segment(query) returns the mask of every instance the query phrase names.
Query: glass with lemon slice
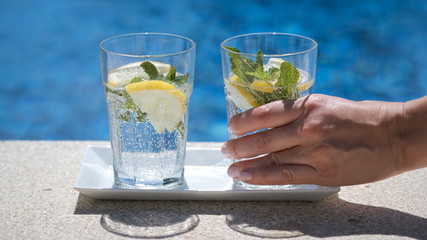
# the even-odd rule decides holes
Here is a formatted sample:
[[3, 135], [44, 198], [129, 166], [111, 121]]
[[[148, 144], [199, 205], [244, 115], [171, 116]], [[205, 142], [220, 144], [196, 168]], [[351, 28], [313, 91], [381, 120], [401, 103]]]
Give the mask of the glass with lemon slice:
[[114, 158], [113, 165], [116, 187], [139, 189], [179, 189], [183, 183], [184, 165], [187, 131], [188, 107], [193, 87], [193, 83], [195, 56], [195, 43], [190, 39], [177, 35], [157, 33], [138, 33], [114, 37], [104, 40], [100, 45], [102, 74], [108, 111], [111, 144]]
[[[228, 120], [236, 114], [267, 103], [280, 100], [295, 99], [312, 93], [314, 88], [317, 54], [317, 43], [313, 40], [309, 38], [296, 35], [280, 33], [255, 33], [232, 37], [221, 43], [221, 49], [223, 72]], [[248, 189], [288, 189], [296, 187], [289, 185], [277, 186], [248, 184], [241, 181], [234, 181], [239, 186]], [[230, 133], [229, 138], [231, 139], [241, 137]], [[236, 159], [233, 161], [240, 161], [248, 159]]]

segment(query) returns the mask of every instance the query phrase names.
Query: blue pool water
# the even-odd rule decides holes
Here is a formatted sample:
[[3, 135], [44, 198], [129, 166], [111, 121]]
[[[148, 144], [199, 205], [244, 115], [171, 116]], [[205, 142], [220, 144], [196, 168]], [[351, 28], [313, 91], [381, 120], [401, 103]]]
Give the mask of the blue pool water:
[[193, 141], [223, 141], [227, 139], [225, 102], [224, 98], [219, 45], [224, 39], [239, 34], [258, 32], [287, 32], [311, 37], [319, 43], [319, 50], [315, 92], [333, 95], [354, 100], [365, 100], [407, 101], [427, 94], [427, 43], [427, 1], [422, 0], [400, 1], [252, 1], [215, 0], [185, 1], [171, 1], [107, 0], [101, 1], [71, 0], [0, 0], [0, 139], [92, 140], [109, 140], [107, 115], [101, 80], [98, 43], [105, 38], [121, 34], [137, 32], [167, 32], [186, 36], [194, 40], [197, 46], [195, 85], [191, 101], [188, 140]]

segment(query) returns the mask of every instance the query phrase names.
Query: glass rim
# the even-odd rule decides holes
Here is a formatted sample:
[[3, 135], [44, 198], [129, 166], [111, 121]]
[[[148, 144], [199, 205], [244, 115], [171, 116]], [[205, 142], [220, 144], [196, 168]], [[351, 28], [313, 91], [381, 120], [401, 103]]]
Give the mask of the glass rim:
[[308, 37], [300, 35], [288, 33], [270, 32], [263, 32], [261, 33], [253, 33], [237, 35], [226, 39], [221, 43], [221, 49], [227, 52], [236, 54], [249, 56], [256, 57], [257, 55], [258, 54], [254, 54], [239, 52], [232, 51], [225, 48], [225, 43], [238, 38], [241, 38], [249, 36], [266, 35], [273, 35], [286, 36], [304, 39], [314, 43], [313, 47], [307, 50], [295, 52], [294, 53], [276, 54], [263, 54], [263, 57], [281, 57], [298, 55], [306, 53], [314, 50], [318, 48], [318, 43], [314, 40]]
[[[162, 57], [178, 55], [186, 53], [191, 51], [195, 49], [196, 47], [196, 43], [192, 40], [189, 38], [182, 36], [174, 34], [165, 33], [151, 32], [144, 32], [142, 33], [132, 33], [119, 35], [107, 38], [99, 43], [99, 46], [102, 51], [113, 54], [118, 56], [131, 57], [137, 58], [158, 57]], [[183, 39], [191, 43], [191, 47], [185, 50], [177, 52], [169, 53], [170, 54], [149, 55], [142, 55], [126, 54], [113, 51], [106, 49], [104, 46], [105, 43], [110, 40], [115, 39], [131, 36], [136, 36], [139, 35], [152, 35], [161, 36], [159, 35], [173, 37], [180, 39]]]

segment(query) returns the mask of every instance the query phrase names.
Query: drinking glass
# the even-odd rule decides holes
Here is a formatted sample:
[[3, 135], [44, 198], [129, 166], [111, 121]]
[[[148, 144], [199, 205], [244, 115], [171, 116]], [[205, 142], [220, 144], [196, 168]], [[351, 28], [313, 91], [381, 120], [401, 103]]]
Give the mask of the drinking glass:
[[[256, 33], [236, 36], [225, 40], [221, 44], [221, 52], [228, 121], [236, 114], [267, 103], [279, 100], [294, 99], [307, 95], [313, 92], [315, 77], [317, 54], [317, 43], [313, 40], [307, 37], [290, 34], [280, 33]], [[291, 188], [294, 186], [288, 185], [277, 186], [256, 185], [248, 184], [238, 180], [234, 182], [239, 186], [250, 189], [278, 189]], [[239, 137], [229, 132], [229, 138], [234, 139]], [[247, 160], [243, 159], [239, 160], [235, 159], [234, 161]]]
[[116, 186], [121, 188], [144, 189], [174, 189], [179, 188], [183, 185], [184, 166], [187, 132], [188, 108], [193, 86], [196, 44], [190, 39], [176, 35], [161, 33], [135, 33], [108, 38], [100, 43], [100, 48], [102, 76], [107, 105], [111, 143], [114, 158], [113, 167]]

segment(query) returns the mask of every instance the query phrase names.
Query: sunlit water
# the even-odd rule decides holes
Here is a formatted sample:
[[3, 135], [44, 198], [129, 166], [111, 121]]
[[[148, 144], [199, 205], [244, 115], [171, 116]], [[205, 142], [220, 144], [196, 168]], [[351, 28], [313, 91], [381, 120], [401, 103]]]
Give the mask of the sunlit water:
[[235, 1], [231, 3], [223, 0], [191, 1], [125, 1], [47, 0], [15, 0], [2, 2], [0, 10], [0, 139], [94, 140], [109, 140], [108, 118], [101, 76], [99, 49], [98, 43], [107, 38], [122, 34], [138, 32], [166, 32], [182, 35], [193, 39], [197, 45], [196, 65], [194, 87], [189, 112], [188, 141], [224, 141], [228, 138], [223, 78], [221, 68], [220, 43], [227, 38], [240, 34], [259, 32], [282, 32], [303, 35], [316, 40], [319, 46], [315, 93], [323, 93], [355, 100], [366, 100], [407, 101], [427, 94], [427, 75], [425, 41], [427, 33], [427, 0], [398, 1]]

